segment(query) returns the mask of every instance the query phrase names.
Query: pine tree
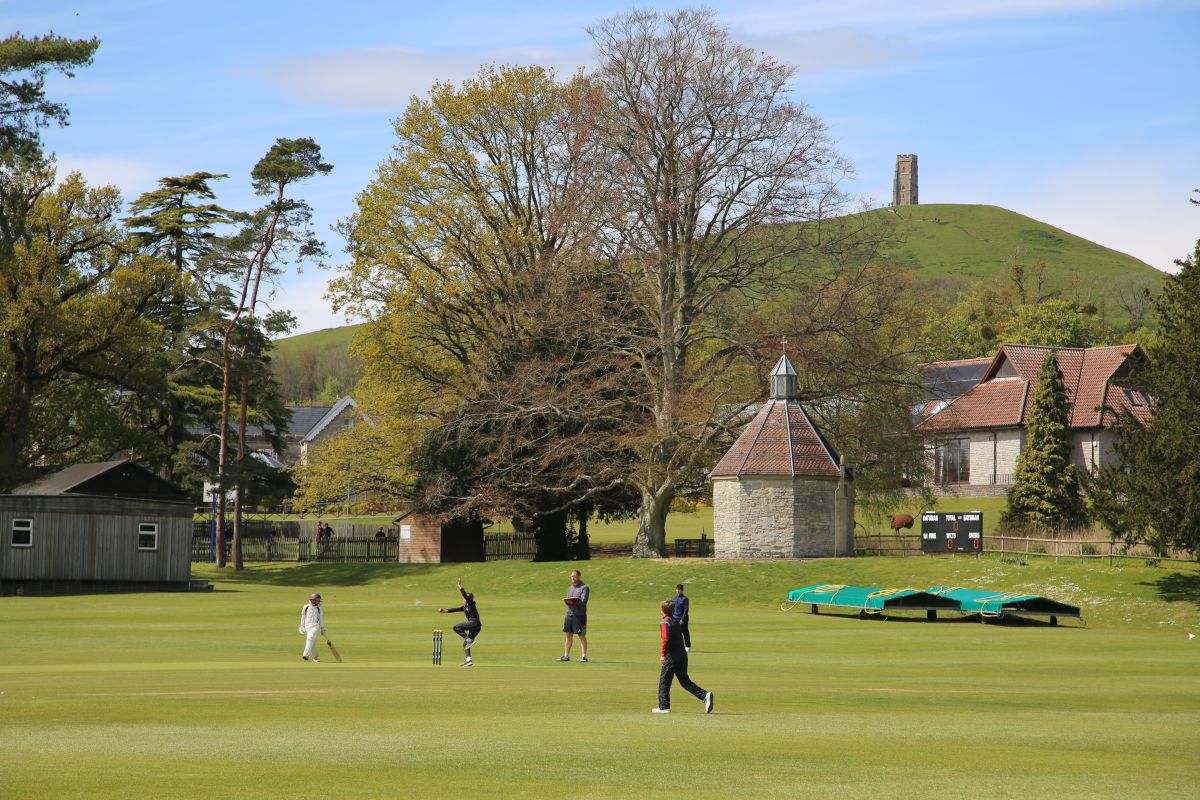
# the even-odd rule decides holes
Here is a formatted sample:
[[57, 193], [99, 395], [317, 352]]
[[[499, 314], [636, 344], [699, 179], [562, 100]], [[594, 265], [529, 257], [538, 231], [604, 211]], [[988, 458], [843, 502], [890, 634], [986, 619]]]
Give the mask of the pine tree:
[[1080, 490], [1080, 478], [1070, 459], [1069, 411], [1063, 378], [1057, 362], [1056, 353], [1052, 350], [1047, 356], [1038, 375], [1027, 425], [1027, 445], [1018, 458], [1012, 485], [1008, 493], [1004, 522], [1011, 524], [1030, 524], [1055, 529], [1082, 524], [1085, 520], [1085, 512]]
[[1182, 269], [1168, 278], [1153, 308], [1159, 324], [1159, 336], [1146, 349], [1146, 359], [1132, 362], [1130, 373], [1121, 384], [1146, 394], [1152, 399], [1153, 418], [1146, 424], [1124, 411], [1113, 428], [1118, 436], [1113, 449], [1118, 461], [1102, 469], [1087, 491], [1097, 517], [1116, 538], [1147, 541], [1160, 554], [1175, 546], [1195, 555], [1200, 552], [1200, 393], [1196, 392], [1200, 382], [1200, 240], [1191, 257], [1176, 262]]

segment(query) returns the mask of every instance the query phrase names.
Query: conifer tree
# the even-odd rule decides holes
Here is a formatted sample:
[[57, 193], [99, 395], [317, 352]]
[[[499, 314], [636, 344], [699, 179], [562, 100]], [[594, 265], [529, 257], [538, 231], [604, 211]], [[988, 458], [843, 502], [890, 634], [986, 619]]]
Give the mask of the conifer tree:
[[1159, 324], [1159, 335], [1146, 349], [1146, 359], [1132, 362], [1130, 373], [1121, 384], [1151, 399], [1152, 419], [1144, 423], [1126, 410], [1121, 413], [1115, 426], [1114, 462], [1104, 467], [1088, 487], [1088, 496], [1097, 517], [1117, 539], [1144, 540], [1162, 554], [1174, 546], [1195, 555], [1200, 552], [1200, 393], [1196, 390], [1200, 383], [1200, 240], [1191, 257], [1176, 262], [1182, 269], [1168, 278], [1153, 308]]
[[1084, 506], [1080, 492], [1080, 478], [1070, 459], [1069, 409], [1062, 374], [1057, 363], [1056, 352], [1052, 350], [1047, 356], [1038, 375], [1027, 425], [1027, 444], [1019, 456], [1011, 487], [1008, 493], [1004, 522], [1011, 524], [1030, 524], [1055, 529], [1082, 524], [1085, 520]]

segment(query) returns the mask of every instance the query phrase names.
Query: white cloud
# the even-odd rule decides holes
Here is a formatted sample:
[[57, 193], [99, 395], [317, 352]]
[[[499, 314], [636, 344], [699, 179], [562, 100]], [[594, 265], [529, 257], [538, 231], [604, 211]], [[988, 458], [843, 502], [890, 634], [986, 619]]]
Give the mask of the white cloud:
[[361, 322], [362, 320], [333, 312], [330, 301], [324, 297], [331, 274], [322, 269], [307, 269], [303, 274], [291, 273], [277, 277], [270, 296], [266, 299], [265, 304], [269, 309], [290, 311], [297, 318], [297, 327], [287, 335], [294, 335]]
[[260, 77], [280, 89], [293, 100], [367, 110], [399, 111], [413, 95], [424, 95], [436, 81], [457, 82], [476, 75], [482, 65], [493, 63], [526, 65], [535, 63], [556, 69], [563, 77], [592, 61], [587, 51], [546, 48], [510, 48], [470, 53], [431, 53], [403, 47], [382, 47], [299, 57], [274, 62], [259, 70]]
[[764, 3], [722, 12], [719, 17], [725, 22], [748, 32], [763, 35], [776, 34], [780, 31], [848, 27], [878, 29], [910, 30], [933, 25], [968, 22], [985, 22], [1021, 16], [1043, 16], [1105, 11], [1121, 8], [1161, 4], [1161, 0], [920, 0], [908, 3], [897, 3], [892, 0], [843, 0], [834, 4], [823, 0], [810, 0], [804, 2]]
[[835, 28], [767, 36], [748, 34], [735, 35], [737, 40], [797, 69], [801, 73], [814, 73], [858, 69], [876, 68], [900, 61], [908, 56], [908, 47], [899, 39], [879, 37], [849, 28]]
[[125, 198], [133, 198], [155, 187], [156, 181], [164, 175], [172, 174], [170, 170], [153, 162], [120, 155], [87, 155], [58, 152], [54, 155], [60, 179], [75, 171], [81, 173], [89, 186], [99, 186], [112, 185], [117, 187]]

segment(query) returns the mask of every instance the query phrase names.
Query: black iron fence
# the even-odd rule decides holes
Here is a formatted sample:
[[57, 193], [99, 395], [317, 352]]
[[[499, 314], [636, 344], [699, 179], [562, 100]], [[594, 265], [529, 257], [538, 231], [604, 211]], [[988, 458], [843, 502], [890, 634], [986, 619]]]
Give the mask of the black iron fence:
[[713, 541], [702, 534], [699, 539], [675, 539], [675, 557], [711, 557], [713, 554]]

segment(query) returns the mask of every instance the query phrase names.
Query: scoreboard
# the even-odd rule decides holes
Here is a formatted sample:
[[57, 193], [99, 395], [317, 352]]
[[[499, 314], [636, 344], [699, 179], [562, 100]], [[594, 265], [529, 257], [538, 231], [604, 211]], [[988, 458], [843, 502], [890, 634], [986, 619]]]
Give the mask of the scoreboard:
[[952, 513], [932, 512], [923, 513], [921, 519], [921, 551], [927, 553], [947, 552], [954, 553], [978, 553], [982, 551], [983, 535], [982, 511]]

